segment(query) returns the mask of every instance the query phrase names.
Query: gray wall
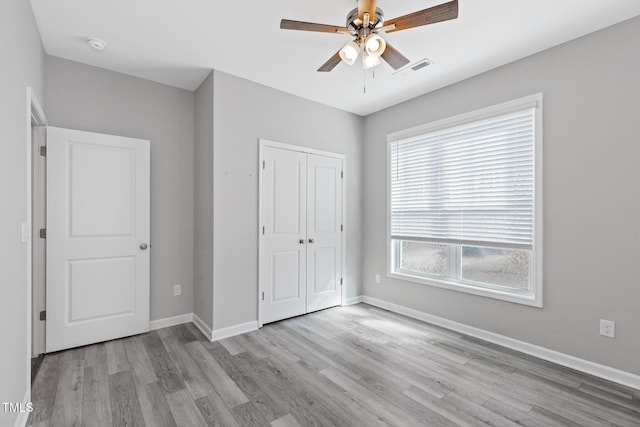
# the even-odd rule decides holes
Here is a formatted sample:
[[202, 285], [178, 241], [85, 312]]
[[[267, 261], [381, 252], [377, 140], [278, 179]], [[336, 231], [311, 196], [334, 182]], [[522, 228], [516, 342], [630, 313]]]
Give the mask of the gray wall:
[[363, 118], [220, 72], [215, 71], [214, 84], [214, 276], [214, 329], [257, 320], [258, 268], [258, 138], [347, 154], [347, 211], [346, 284], [348, 297], [361, 295], [361, 220], [362, 216], [361, 177]]
[[[640, 58], [637, 42], [640, 38], [640, 17], [625, 22], [366, 117], [364, 155], [364, 241], [363, 270], [364, 294], [630, 372], [640, 375], [640, 287], [637, 282], [640, 275], [640, 231], [638, 187], [640, 180], [640, 147], [638, 136], [640, 85]], [[539, 309], [393, 279], [386, 277], [386, 137], [388, 133], [538, 92], [544, 92], [544, 307]], [[617, 335], [614, 340], [599, 336], [599, 318], [616, 320]], [[374, 273], [382, 273], [382, 284], [375, 284]]]
[[[194, 154], [194, 93], [187, 91], [58, 58], [47, 56], [45, 64], [45, 96], [48, 100], [47, 112], [50, 125], [61, 127], [151, 140], [151, 320], [193, 312], [193, 272], [194, 178], [193, 174]], [[173, 297], [173, 284], [183, 284], [182, 296]]]
[[[2, 64], [0, 68], [0, 140], [3, 148], [0, 157], [0, 194], [2, 198], [0, 213], [0, 286], [2, 293], [0, 300], [0, 334], [4, 344], [0, 352], [0, 402], [22, 402], [28, 387], [27, 332], [27, 291], [27, 245], [21, 243], [20, 224], [27, 221], [27, 130], [28, 126], [26, 92], [27, 86], [31, 86], [40, 102], [44, 104], [43, 89], [44, 52], [29, 2], [22, 0], [4, 0], [0, 17], [0, 52]], [[12, 426], [17, 414], [0, 411], [0, 426]]]
[[213, 107], [214, 92], [213, 81], [214, 72], [212, 71], [195, 93], [194, 153], [194, 276], [194, 313], [211, 328], [213, 327], [213, 135], [214, 112]]

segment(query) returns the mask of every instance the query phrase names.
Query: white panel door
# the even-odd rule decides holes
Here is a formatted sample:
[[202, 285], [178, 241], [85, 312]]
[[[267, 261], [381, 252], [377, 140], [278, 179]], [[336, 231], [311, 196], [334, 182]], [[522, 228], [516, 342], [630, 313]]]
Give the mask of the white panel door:
[[141, 333], [149, 330], [150, 221], [150, 141], [48, 127], [47, 132], [47, 270], [46, 274], [47, 292], [46, 351], [51, 352]]
[[306, 191], [307, 185], [306, 154], [294, 151], [265, 147], [263, 151], [262, 190], [262, 223], [263, 227], [261, 263], [262, 302], [262, 321], [266, 323], [306, 313]]
[[342, 181], [341, 177], [342, 167], [342, 159], [308, 154], [307, 159], [308, 182], [307, 189], [307, 313], [341, 304], [342, 250]]

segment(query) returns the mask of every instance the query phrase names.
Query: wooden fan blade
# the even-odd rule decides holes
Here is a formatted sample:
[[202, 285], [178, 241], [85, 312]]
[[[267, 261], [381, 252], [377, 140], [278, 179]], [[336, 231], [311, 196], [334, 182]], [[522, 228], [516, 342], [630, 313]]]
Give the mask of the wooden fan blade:
[[308, 31], [321, 32], [334, 33], [338, 33], [342, 31], [347, 31], [349, 30], [345, 27], [321, 24], [283, 19], [282, 18], [280, 26], [281, 29], [295, 30]]
[[399, 52], [399, 51], [394, 48], [387, 42], [385, 50], [381, 56], [394, 70], [397, 70], [410, 62], [411, 61]]
[[316, 71], [321, 72], [329, 72], [331, 71], [342, 61], [339, 54], [340, 51], [338, 51], [325, 63]]
[[375, 21], [376, 0], [358, 0], [358, 16], [360, 20], [364, 20], [364, 13], [368, 12], [371, 22]]
[[454, 0], [434, 7], [419, 11], [387, 21], [385, 21], [384, 25], [395, 25], [394, 29], [386, 31], [388, 33], [431, 24], [458, 18], [458, 1]]

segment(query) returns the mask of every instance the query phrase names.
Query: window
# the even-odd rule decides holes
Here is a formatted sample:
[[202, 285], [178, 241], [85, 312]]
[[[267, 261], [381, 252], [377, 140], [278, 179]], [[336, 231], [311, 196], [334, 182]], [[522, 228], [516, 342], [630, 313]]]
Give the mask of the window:
[[541, 227], [542, 95], [537, 95], [389, 135], [389, 276], [540, 307], [542, 300], [541, 275]]

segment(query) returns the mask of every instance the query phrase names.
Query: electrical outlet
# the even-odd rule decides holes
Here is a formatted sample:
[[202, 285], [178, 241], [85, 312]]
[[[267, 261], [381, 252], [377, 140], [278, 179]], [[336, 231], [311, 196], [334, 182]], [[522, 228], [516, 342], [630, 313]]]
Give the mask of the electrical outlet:
[[176, 296], [180, 296], [181, 294], [181, 284], [177, 284], [173, 286], [173, 295]]
[[608, 320], [600, 319], [600, 335], [611, 338], [615, 338], [615, 322], [610, 320]]
[[381, 281], [380, 274], [375, 274], [375, 283], [380, 283]]

